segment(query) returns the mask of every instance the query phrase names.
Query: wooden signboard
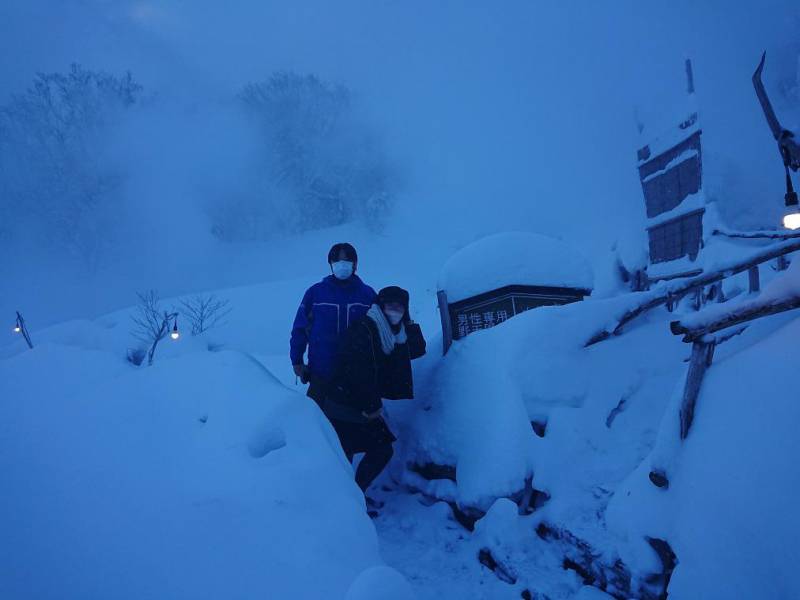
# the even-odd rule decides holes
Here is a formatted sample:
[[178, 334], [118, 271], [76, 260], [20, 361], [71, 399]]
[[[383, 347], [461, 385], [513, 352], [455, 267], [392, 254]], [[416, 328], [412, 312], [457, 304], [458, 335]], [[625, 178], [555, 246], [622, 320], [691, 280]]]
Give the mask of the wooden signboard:
[[522, 285], [511, 285], [449, 304], [444, 290], [438, 293], [440, 313], [442, 319], [443, 337], [443, 352], [447, 352], [453, 340], [461, 339], [473, 332], [493, 327], [523, 312], [542, 306], [563, 305], [581, 300], [592, 292], [585, 289]]

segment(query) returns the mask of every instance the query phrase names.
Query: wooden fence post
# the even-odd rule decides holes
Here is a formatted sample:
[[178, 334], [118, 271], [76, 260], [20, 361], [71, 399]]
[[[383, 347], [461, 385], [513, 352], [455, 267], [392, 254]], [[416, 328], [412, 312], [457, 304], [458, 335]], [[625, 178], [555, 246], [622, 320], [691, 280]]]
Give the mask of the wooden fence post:
[[443, 356], [447, 353], [453, 341], [452, 326], [446, 291], [442, 290], [437, 292], [437, 296], [439, 308], [442, 327], [442, 336]]
[[749, 284], [749, 291], [751, 294], [760, 291], [760, 281], [759, 266], [755, 265], [748, 270]]
[[714, 343], [705, 342], [697, 339], [693, 344], [690, 362], [680, 410], [680, 436], [682, 440], [686, 438], [693, 420], [697, 400], [705, 372], [710, 365], [713, 355]]

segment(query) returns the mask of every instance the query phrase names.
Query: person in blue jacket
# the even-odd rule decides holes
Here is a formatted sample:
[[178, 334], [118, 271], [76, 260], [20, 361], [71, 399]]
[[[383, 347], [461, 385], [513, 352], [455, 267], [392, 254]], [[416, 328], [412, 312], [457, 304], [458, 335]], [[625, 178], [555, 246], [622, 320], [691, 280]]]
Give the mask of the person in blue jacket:
[[[350, 243], [337, 243], [329, 250], [328, 261], [332, 274], [309, 288], [305, 293], [295, 318], [290, 338], [290, 357], [295, 374], [305, 383], [310, 383], [307, 395], [319, 403], [324, 399], [326, 388], [333, 374], [335, 362], [341, 342], [350, 324], [363, 317], [378, 298], [375, 290], [364, 283], [356, 274], [358, 259], [355, 248]], [[303, 356], [307, 351], [307, 364]]]

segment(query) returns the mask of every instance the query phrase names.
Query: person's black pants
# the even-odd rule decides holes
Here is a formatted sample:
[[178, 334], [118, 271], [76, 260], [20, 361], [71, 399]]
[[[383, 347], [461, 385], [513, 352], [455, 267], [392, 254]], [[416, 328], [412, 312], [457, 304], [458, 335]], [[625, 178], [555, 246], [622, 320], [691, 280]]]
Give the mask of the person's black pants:
[[336, 431], [348, 460], [352, 461], [355, 454], [364, 452], [364, 456], [356, 470], [355, 479], [360, 488], [365, 492], [390, 461], [393, 455], [393, 443], [396, 439], [383, 419], [380, 418], [366, 423], [354, 423], [338, 420], [331, 421]]

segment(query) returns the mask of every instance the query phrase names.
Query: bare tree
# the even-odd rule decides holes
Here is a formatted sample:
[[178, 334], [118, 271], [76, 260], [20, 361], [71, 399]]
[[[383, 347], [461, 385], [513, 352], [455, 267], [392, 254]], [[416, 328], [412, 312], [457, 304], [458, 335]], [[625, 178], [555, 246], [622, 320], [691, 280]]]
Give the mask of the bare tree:
[[[152, 365], [156, 348], [159, 342], [170, 333], [169, 324], [177, 320], [177, 312], [162, 309], [160, 299], [156, 291], [151, 290], [144, 293], [137, 293], [139, 300], [135, 314], [131, 316], [134, 324], [133, 335], [143, 343], [150, 346], [148, 353], [148, 364]], [[129, 352], [129, 359], [136, 364], [143, 362], [143, 354], [139, 352]], [[177, 323], [175, 331], [177, 339]]]
[[225, 299], [220, 299], [211, 293], [210, 295], [196, 295], [188, 299], [181, 301], [184, 315], [191, 325], [191, 331], [192, 335], [198, 335], [222, 323], [224, 318], [228, 316], [232, 309], [229, 305], [229, 300]]

